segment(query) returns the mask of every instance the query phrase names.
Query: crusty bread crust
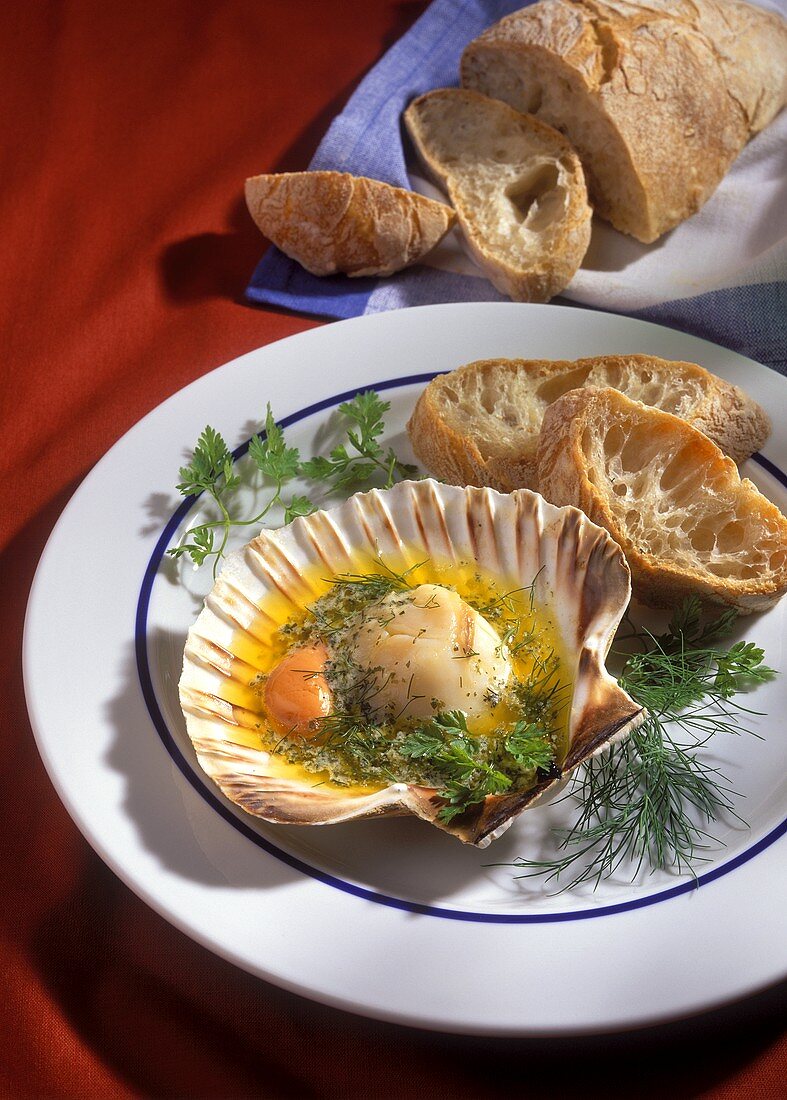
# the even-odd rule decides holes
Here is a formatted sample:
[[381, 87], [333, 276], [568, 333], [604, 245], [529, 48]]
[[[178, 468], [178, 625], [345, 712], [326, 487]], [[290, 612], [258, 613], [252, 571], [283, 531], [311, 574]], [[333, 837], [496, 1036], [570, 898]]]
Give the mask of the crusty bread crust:
[[455, 222], [455, 215], [450, 207], [415, 193], [375, 180], [332, 171], [316, 171], [255, 176], [246, 181], [245, 191], [248, 208], [259, 229], [279, 248], [313, 274], [326, 275], [341, 272], [351, 276], [389, 275], [419, 260], [437, 244]]
[[497, 359], [476, 361], [435, 379], [422, 391], [407, 428], [418, 459], [436, 476], [450, 483], [484, 485], [506, 492], [519, 488], [537, 489], [537, 447], [542, 418], [549, 404], [571, 389], [585, 386], [617, 388], [631, 397], [683, 417], [708, 436], [737, 463], [758, 450], [770, 433], [769, 419], [761, 407], [738, 388], [695, 364], [642, 355], [593, 357], [572, 361]]
[[543, 0], [504, 18], [467, 46], [462, 61], [462, 85], [505, 100], [518, 110], [531, 111], [568, 135], [581, 156], [594, 209], [617, 228], [649, 243], [701, 208], [750, 137], [767, 125], [787, 101], [787, 23], [777, 14], [737, 0]]
[[681, 419], [631, 400], [612, 388], [572, 390], [551, 405], [544, 416], [538, 447], [538, 490], [554, 505], [575, 505], [612, 535], [622, 548], [631, 569], [634, 594], [649, 606], [673, 607], [686, 596], [696, 595], [705, 602], [732, 606], [744, 614], [769, 607], [787, 591], [787, 518], [746, 479], [742, 480], [735, 465], [708, 438]]
[[534, 117], [520, 114], [505, 104], [472, 91], [452, 88], [434, 90], [412, 101], [404, 115], [405, 123], [423, 164], [433, 180], [447, 192], [455, 208], [470, 254], [495, 287], [515, 301], [545, 302], [567, 286], [580, 264], [589, 244], [592, 212], [588, 202], [583, 169], [575, 151], [562, 135]]

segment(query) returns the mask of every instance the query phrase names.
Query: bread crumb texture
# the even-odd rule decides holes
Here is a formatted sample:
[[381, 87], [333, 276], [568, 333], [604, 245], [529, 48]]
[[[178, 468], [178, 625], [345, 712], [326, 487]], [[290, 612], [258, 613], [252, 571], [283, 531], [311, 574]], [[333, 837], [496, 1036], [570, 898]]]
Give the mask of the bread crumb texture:
[[637, 402], [612, 389], [583, 389], [567, 393], [546, 410], [538, 448], [539, 491], [555, 505], [575, 505], [609, 531], [622, 548], [630, 566], [635, 595], [652, 606], [670, 607], [689, 594], [709, 602], [725, 604], [746, 612], [767, 608], [787, 591], [787, 520], [710, 440], [680, 418]]
[[408, 427], [416, 456], [436, 477], [458, 484], [485, 485], [503, 491], [537, 487], [537, 449], [542, 420], [549, 405], [569, 391], [581, 387], [613, 387], [629, 397], [685, 419], [709, 436], [725, 453], [739, 463], [761, 447], [771, 428], [762, 408], [738, 388], [695, 364], [643, 355], [589, 357], [575, 361], [492, 359], [473, 362], [435, 379], [422, 392]]
[[471, 256], [497, 289], [516, 301], [545, 301], [565, 288], [581, 263], [590, 241], [591, 214], [583, 170], [575, 151], [559, 133], [532, 116], [524, 115], [498, 100], [462, 89], [438, 89], [414, 100], [405, 113], [405, 123], [428, 174], [447, 193], [455, 209]]
[[531, 112], [567, 135], [581, 156], [594, 209], [616, 227], [644, 242], [651, 242], [701, 208], [750, 137], [766, 126], [787, 101], [787, 24], [780, 15], [737, 0], [649, 0], [648, 4], [619, 0], [541, 0], [495, 24], [466, 48], [461, 64], [462, 85], [506, 101], [519, 111]]

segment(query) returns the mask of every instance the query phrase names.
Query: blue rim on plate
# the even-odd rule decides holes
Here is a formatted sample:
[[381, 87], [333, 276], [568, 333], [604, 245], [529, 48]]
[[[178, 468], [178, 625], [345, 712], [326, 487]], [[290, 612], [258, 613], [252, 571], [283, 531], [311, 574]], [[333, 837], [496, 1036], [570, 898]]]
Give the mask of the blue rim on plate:
[[[181, 750], [167, 724], [158, 702], [150, 673], [147, 643], [147, 621], [153, 586], [165, 553], [179, 526], [198, 498], [192, 495], [182, 502], [166, 524], [153, 550], [144, 574], [137, 603], [135, 626], [135, 651], [138, 674], [145, 703], [152, 722], [169, 755], [190, 784], [223, 819], [264, 851], [294, 869], [326, 885], [362, 899], [412, 913], [453, 920], [497, 924], [535, 924], [589, 919], [642, 908], [688, 893], [731, 872], [771, 845], [787, 831], [787, 818], [758, 841], [725, 863], [675, 886], [624, 902], [580, 910], [544, 914], [484, 913], [448, 908], [415, 902], [374, 891], [332, 875], [288, 853], [254, 830], [220, 799], [211, 785], [200, 776]], [[370, 384], [352, 389], [310, 405], [282, 419], [279, 426], [286, 428], [326, 409], [333, 408], [367, 390], [384, 391], [411, 385], [429, 383], [439, 372], [429, 372]], [[757, 454], [752, 459], [787, 489], [787, 474], [764, 456]], [[248, 441], [233, 451], [234, 462], [244, 456], [248, 449]]]

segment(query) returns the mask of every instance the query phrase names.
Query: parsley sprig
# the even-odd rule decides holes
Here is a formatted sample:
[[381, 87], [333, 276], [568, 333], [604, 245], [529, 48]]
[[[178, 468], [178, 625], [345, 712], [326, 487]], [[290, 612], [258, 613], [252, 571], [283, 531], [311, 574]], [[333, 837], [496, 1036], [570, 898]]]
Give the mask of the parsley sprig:
[[400, 747], [401, 754], [411, 760], [418, 760], [440, 776], [442, 783], [437, 795], [446, 802], [438, 814], [438, 819], [447, 823], [483, 801], [489, 795], [505, 793], [513, 784], [511, 772], [501, 770], [505, 755], [511, 756], [520, 773], [550, 768], [554, 761], [554, 749], [547, 734], [534, 724], [519, 720], [502, 742], [503, 760], [485, 760], [482, 755], [483, 742], [469, 734], [465, 715], [460, 711], [448, 711], [436, 715], [427, 723], [407, 735]]
[[311, 497], [296, 493], [284, 500], [284, 489], [296, 478], [307, 477], [324, 493], [367, 487], [379, 483], [388, 488], [398, 480], [415, 475], [415, 467], [400, 462], [391, 448], [384, 452], [380, 439], [385, 429], [384, 416], [390, 407], [375, 391], [366, 391], [339, 406], [339, 412], [348, 424], [346, 431], [347, 441], [336, 446], [328, 457], [318, 456], [303, 462], [297, 447], [288, 446], [268, 404], [264, 431], [253, 436], [248, 447], [249, 458], [271, 492], [263, 507], [251, 517], [236, 512], [234, 494], [241, 483], [231, 452], [221, 434], [209, 426], [203, 430], [193, 451], [190, 462], [180, 469], [177, 491], [186, 497], [207, 494], [215, 506], [217, 517], [189, 527], [180, 543], [167, 551], [175, 559], [186, 555], [199, 567], [212, 557], [214, 577], [224, 555], [232, 528], [260, 525], [276, 506], [283, 508], [285, 525], [298, 516], [306, 516], [316, 509]]
[[554, 857], [542, 860], [519, 858], [514, 864], [528, 875], [543, 875], [569, 889], [587, 880], [597, 885], [625, 865], [633, 881], [644, 868], [694, 873], [714, 839], [708, 827], [723, 814], [740, 819], [735, 809], [735, 792], [723, 772], [703, 757], [702, 750], [714, 735], [747, 733], [746, 716], [754, 713], [733, 699], [739, 692], [776, 675], [764, 662], [763, 650], [744, 640], [725, 647], [720, 641], [733, 630], [737, 615], [730, 610], [703, 625], [699, 600], [689, 599], [678, 608], [663, 636], [632, 629], [625, 639], [639, 648], [626, 656], [619, 682], [648, 712], [646, 720], [623, 742], [583, 766], [568, 796], [579, 803], [578, 816], [569, 829], [558, 830], [558, 847]]
[[400, 461], [392, 447], [384, 450], [379, 440], [385, 431], [384, 416], [391, 403], [382, 401], [374, 390], [358, 394], [352, 401], [340, 404], [338, 411], [352, 424], [347, 430], [348, 445], [342, 443], [333, 448], [329, 456], [317, 456], [303, 463], [302, 472], [307, 478], [329, 485], [332, 491], [353, 491], [368, 483], [375, 475], [384, 474], [384, 487], [389, 487], [397, 481], [413, 475], [414, 468]]
[[460, 710], [436, 714], [430, 723], [414, 731], [405, 738], [400, 750], [407, 759], [420, 761], [439, 773], [444, 783], [438, 794], [446, 802], [437, 815], [440, 820], [447, 823], [474, 805], [483, 802], [487, 795], [502, 793], [511, 786], [511, 778], [489, 763], [479, 759], [467, 729], [466, 718]]
[[469, 732], [466, 717], [461, 710], [439, 712], [409, 728], [396, 732], [373, 724], [354, 714], [336, 713], [313, 722], [313, 735], [307, 744], [284, 737], [273, 749], [279, 752], [285, 741], [294, 758], [302, 761], [304, 750], [313, 755], [320, 766], [330, 768], [339, 753], [345, 766], [352, 765], [361, 781], [405, 782], [436, 789], [437, 797], [444, 801], [437, 814], [438, 820], [448, 823], [484, 801], [488, 795], [531, 788], [539, 771], [549, 775], [554, 765], [555, 751], [550, 731], [537, 723], [520, 720], [509, 730], [489, 737], [475, 736]]

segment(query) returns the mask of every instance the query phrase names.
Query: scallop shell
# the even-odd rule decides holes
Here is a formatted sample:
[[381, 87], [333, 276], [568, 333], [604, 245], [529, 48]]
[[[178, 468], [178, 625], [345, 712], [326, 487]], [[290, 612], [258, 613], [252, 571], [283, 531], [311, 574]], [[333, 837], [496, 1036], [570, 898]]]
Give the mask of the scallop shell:
[[[374, 816], [412, 814], [482, 848], [502, 833], [516, 816], [576, 766], [628, 732], [643, 719], [642, 710], [605, 670], [604, 661], [630, 596], [630, 575], [622, 552], [609, 535], [574, 507], [555, 508], [534, 492], [519, 490], [506, 496], [488, 488], [458, 487], [425, 480], [357, 494], [336, 508], [300, 518], [280, 530], [266, 531], [229, 557], [187, 639], [180, 688], [181, 705], [199, 764], [227, 797], [245, 811], [273, 823], [330, 824]], [[241, 649], [236, 640], [253, 633], [268, 596], [281, 593], [300, 608], [314, 598], [303, 575], [318, 562], [330, 576], [350, 571], [358, 551], [394, 560], [413, 553], [436, 563], [477, 562], [481, 572], [529, 585], [537, 576], [535, 598], [550, 608], [551, 619], [561, 638], [574, 688], [568, 725], [569, 747], [563, 767], [524, 793], [493, 795], [447, 825], [436, 818], [443, 804], [434, 789], [397, 783], [375, 792], [356, 795], [271, 774], [269, 752], [236, 744], [239, 728], [255, 729], [260, 716], [223, 698], [229, 679], [248, 683], [255, 672], [232, 648]]]

